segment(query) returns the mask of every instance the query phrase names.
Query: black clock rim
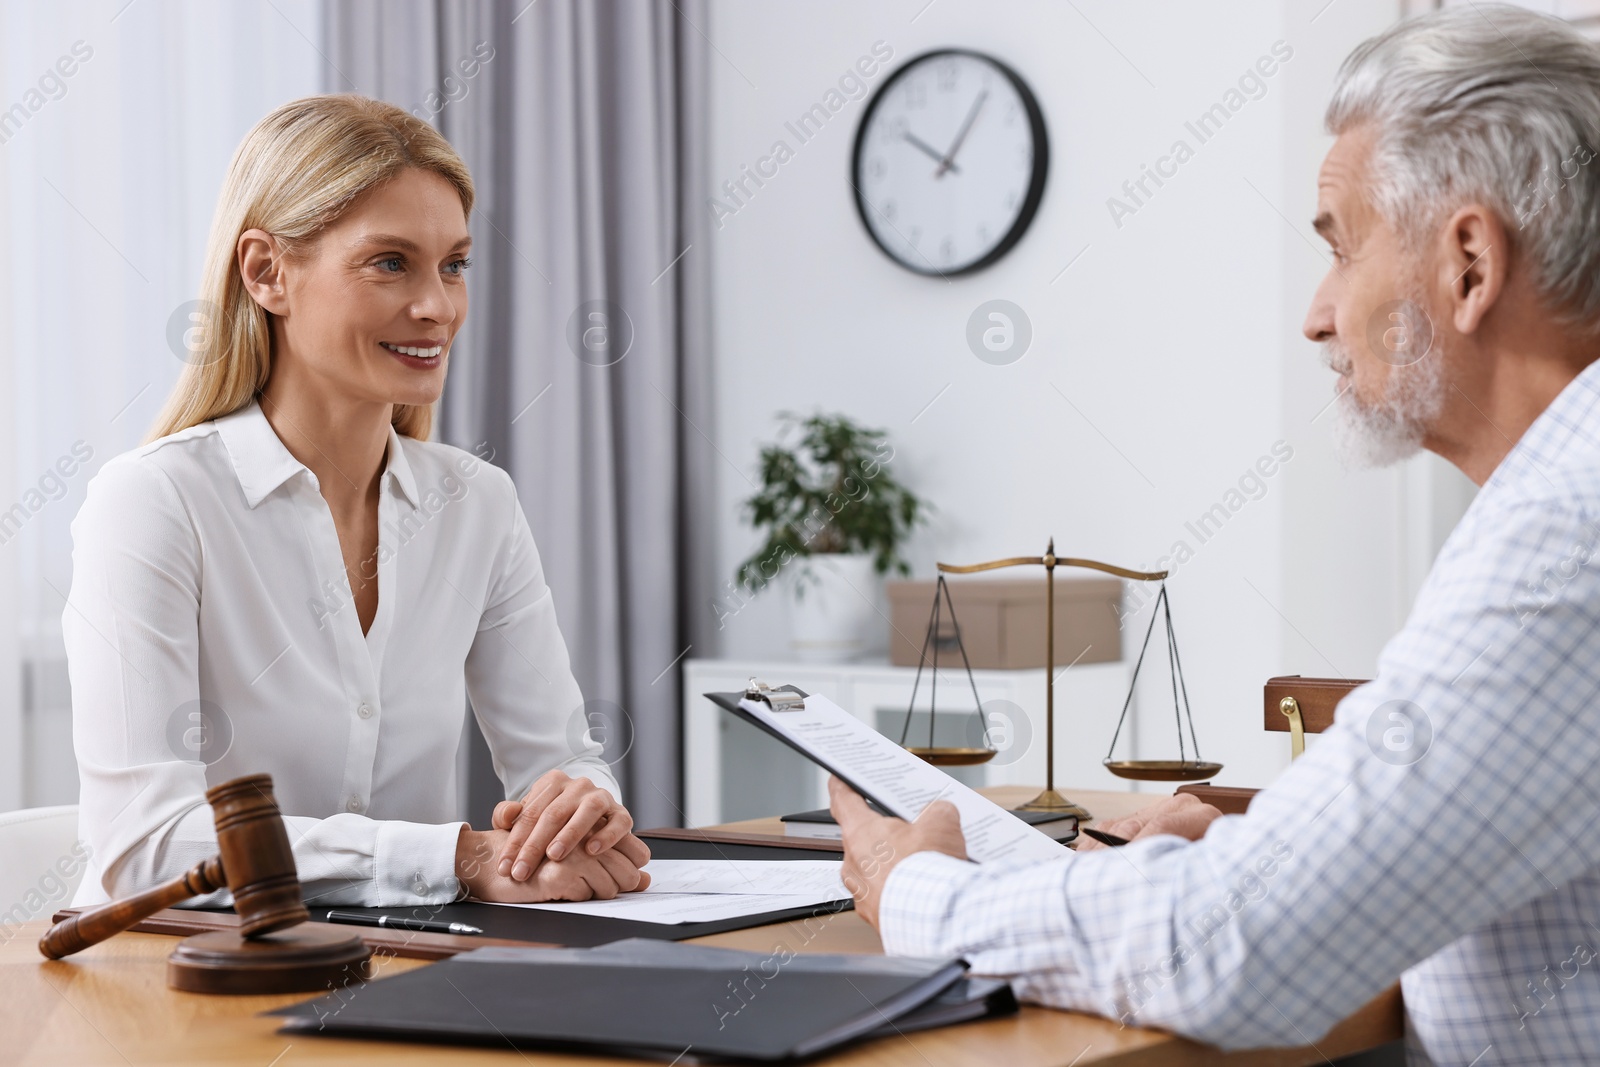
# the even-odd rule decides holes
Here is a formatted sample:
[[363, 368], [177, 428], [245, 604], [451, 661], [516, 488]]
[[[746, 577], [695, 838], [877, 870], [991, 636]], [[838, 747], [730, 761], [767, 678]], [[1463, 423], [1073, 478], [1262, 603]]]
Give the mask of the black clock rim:
[[[851, 158], [851, 182], [858, 216], [872, 243], [891, 261], [905, 269], [924, 276], [950, 278], [979, 271], [999, 260], [1018, 243], [1031, 224], [1042, 199], [1049, 168], [1049, 141], [1041, 108], [1030, 87], [1013, 68], [993, 55], [972, 49], [945, 48], [926, 51], [910, 58], [890, 75], [872, 95], [857, 127]], [[896, 82], [919, 65], [931, 59], [950, 55], [968, 56], [985, 61], [995, 67], [1015, 88], [1024, 105], [1035, 146], [1033, 165], [1028, 192], [1021, 210], [1005, 236], [983, 257], [967, 265], [951, 270], [917, 266], [899, 258], [880, 241], [870, 222], [862, 189], [861, 156], [866, 132], [879, 105]]]

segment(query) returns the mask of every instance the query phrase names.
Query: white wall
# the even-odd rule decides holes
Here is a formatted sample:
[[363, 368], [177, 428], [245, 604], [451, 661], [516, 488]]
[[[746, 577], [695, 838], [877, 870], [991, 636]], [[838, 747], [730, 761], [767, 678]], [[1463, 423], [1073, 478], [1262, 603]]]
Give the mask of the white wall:
[[[1228, 6], [1035, 0], [833, 0], [783, 5], [722, 1], [713, 6], [712, 172], [720, 183], [785, 139], [797, 154], [714, 234], [719, 475], [719, 558], [728, 576], [756, 539], [737, 517], [778, 409], [839, 411], [887, 430], [897, 450], [896, 473], [940, 509], [909, 552], [918, 576], [931, 576], [935, 560], [966, 562], [1041, 551], [1049, 534], [1063, 553], [1152, 566], [1181, 539], [1195, 551], [1169, 585], [1203, 752], [1228, 764], [1220, 783], [1263, 785], [1287, 760], [1287, 740], [1261, 732], [1261, 682], [1274, 673], [1371, 675], [1379, 647], [1398, 626], [1437, 530], [1433, 469], [1347, 474], [1332, 461], [1329, 440], [1331, 377], [1298, 327], [1325, 261], [1311, 229], [1317, 168], [1328, 143], [1320, 119], [1334, 68], [1350, 48], [1397, 16], [1395, 0], [1232, 3]], [[1040, 98], [1051, 138], [1051, 176], [1034, 228], [1005, 260], [976, 275], [948, 281], [909, 274], [876, 251], [858, 221], [846, 177], [862, 102], [849, 103], [811, 142], [796, 146], [784, 123], [808, 109], [878, 40], [894, 49], [893, 67], [927, 49], [957, 45], [991, 52], [1019, 71]], [[1011, 299], [1031, 317], [1035, 340], [1022, 361], [999, 368], [978, 361], [963, 341], [968, 314], [989, 298]], [[1203, 146], [1184, 129], [1280, 39], [1294, 50], [1266, 87]], [[786, 635], [784, 604], [772, 593], [727, 620], [720, 651], [729, 656], [781, 655]], [[1185, 529], [1281, 439], [1294, 457], [1205, 544]], [[1182, 136], [1197, 152], [1118, 229], [1105, 201]], [[1173, 755], [1170, 701], [1144, 691], [1141, 756]], [[1061, 725], [1098, 752], [1108, 745], [1117, 710], [1073, 708]], [[1145, 613], [1124, 631], [1142, 638]]]

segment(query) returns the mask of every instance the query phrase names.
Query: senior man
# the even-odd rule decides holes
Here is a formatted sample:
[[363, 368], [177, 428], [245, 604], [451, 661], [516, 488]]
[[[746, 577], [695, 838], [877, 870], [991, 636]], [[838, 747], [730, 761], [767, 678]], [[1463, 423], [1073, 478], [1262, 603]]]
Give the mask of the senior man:
[[1453, 462], [1482, 488], [1442, 550], [1405, 626], [1382, 650], [1376, 678], [1342, 701], [1334, 728], [1236, 817], [1189, 802], [1168, 802], [1127, 845], [1033, 866], [968, 864], [954, 808], [935, 804], [914, 825], [879, 817], [837, 781], [831, 788], [859, 907], [893, 954], [964, 955], [978, 972], [1010, 976], [1025, 999], [1163, 1027], [1229, 1048], [1306, 1044], [1400, 977], [1413, 1061], [1455, 1065], [1600, 1064], [1600, 525], [1600, 170], [1600, 48], [1561, 21], [1509, 7], [1473, 4], [1405, 22], [1360, 46], [1343, 64], [1326, 119], [1336, 139], [1320, 170], [1315, 227], [1331, 245], [1331, 268], [1314, 295], [1304, 328], [1337, 374], [1340, 446], [1360, 462], [1388, 464], [1426, 447]]

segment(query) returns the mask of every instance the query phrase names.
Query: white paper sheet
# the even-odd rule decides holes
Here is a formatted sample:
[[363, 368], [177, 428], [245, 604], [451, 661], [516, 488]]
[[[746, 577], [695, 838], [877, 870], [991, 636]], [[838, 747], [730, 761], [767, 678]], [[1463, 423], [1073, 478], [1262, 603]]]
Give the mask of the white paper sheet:
[[739, 706], [794, 741], [819, 764], [858, 783], [895, 815], [911, 821], [934, 799], [951, 801], [959, 811], [969, 858], [980, 863], [1006, 858], [1046, 861], [1072, 855], [1070, 850], [908, 751], [823, 696], [813, 694], [805, 698], [803, 709], [775, 712], [763, 702], [746, 699]]
[[820, 900], [843, 899], [849, 895], [840, 878], [842, 860], [696, 860], [652, 859], [644, 869], [653, 879], [646, 894], [670, 893], [814, 895]]
[[688, 860], [652, 859], [645, 868], [653, 880], [647, 891], [626, 894], [609, 901], [557, 902], [530, 904], [509, 904], [505, 906], [596, 915], [668, 924], [711, 921], [795, 908], [818, 906], [850, 897], [840, 878], [841, 860]]

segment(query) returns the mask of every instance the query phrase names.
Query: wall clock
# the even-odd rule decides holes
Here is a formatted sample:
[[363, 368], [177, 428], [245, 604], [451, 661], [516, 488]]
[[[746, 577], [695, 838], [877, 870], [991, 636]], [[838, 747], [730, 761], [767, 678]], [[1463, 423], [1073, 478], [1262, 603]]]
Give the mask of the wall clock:
[[886, 254], [910, 271], [948, 277], [978, 270], [996, 261], [1016, 244], [1030, 224], [1041, 200], [1048, 168], [1048, 142], [1041, 111], [1033, 93], [1013, 70], [990, 56], [968, 50], [938, 50], [912, 58], [881, 86], [867, 106], [857, 133], [852, 162], [852, 178], [858, 211], [869, 234]]

